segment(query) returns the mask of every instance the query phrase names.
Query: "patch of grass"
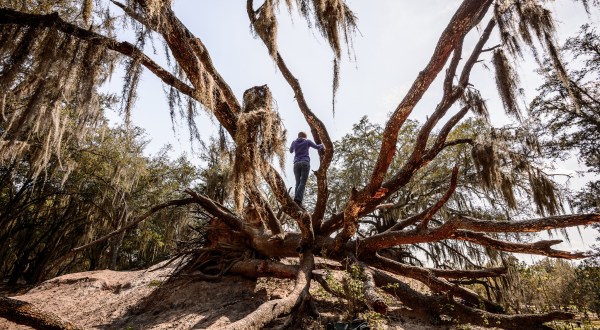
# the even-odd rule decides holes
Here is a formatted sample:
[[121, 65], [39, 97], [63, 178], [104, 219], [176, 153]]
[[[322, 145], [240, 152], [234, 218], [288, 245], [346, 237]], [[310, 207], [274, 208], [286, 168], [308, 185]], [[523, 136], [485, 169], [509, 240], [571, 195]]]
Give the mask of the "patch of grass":
[[159, 280], [155, 280], [157, 279], [153, 280], [148, 284], [148, 286], [153, 287], [160, 287], [162, 285], [163, 281]]

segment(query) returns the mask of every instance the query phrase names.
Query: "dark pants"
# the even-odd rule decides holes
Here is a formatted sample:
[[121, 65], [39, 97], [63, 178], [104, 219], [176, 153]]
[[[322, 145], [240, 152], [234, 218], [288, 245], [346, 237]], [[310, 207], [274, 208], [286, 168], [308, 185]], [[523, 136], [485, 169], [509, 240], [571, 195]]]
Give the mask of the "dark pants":
[[310, 170], [310, 163], [305, 161], [299, 161], [294, 164], [294, 174], [296, 182], [294, 193], [294, 200], [302, 204], [306, 184]]

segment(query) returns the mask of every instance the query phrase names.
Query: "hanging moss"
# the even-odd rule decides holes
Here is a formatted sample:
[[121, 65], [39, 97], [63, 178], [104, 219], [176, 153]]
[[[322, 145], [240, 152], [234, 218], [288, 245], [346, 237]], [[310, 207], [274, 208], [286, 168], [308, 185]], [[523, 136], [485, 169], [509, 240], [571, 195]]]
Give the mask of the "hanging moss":
[[277, 22], [275, 14], [276, 5], [276, 1], [272, 0], [266, 0], [259, 8], [256, 12], [256, 21], [254, 25], [255, 31], [266, 44], [270, 55], [274, 59], [276, 59], [277, 53]]
[[332, 112], [335, 117], [335, 115], [336, 96], [339, 86], [339, 61], [335, 58], [334, 57], [333, 64], [333, 70], [332, 91]]
[[[27, 151], [34, 156], [32, 160], [34, 176], [42, 174], [53, 155], [58, 156], [58, 163], [65, 166], [65, 173], [69, 173], [68, 162], [62, 162], [61, 147], [65, 138], [84, 140], [86, 133], [86, 127], [98, 120], [101, 113], [99, 106], [97, 87], [105, 80], [107, 71], [103, 65], [111, 60], [102, 44], [87, 44], [53, 29], [30, 28], [26, 27], [17, 28], [12, 26], [1, 34], [17, 37], [7, 43], [0, 45], [0, 54], [11, 54], [0, 61], [0, 104], [2, 116], [2, 131], [0, 149], [0, 160], [7, 161], [20, 158]], [[66, 134], [66, 130], [73, 130], [73, 134]], [[64, 56], [65, 51], [72, 55]]]
[[493, 60], [493, 64], [495, 68], [496, 86], [505, 109], [506, 113], [520, 120], [522, 116], [520, 106], [518, 105], [519, 85], [519, 78], [515, 71], [510, 64], [502, 49], [498, 49], [494, 51]]
[[480, 176], [481, 176], [484, 187], [490, 190], [494, 189], [500, 181], [501, 176], [498, 162], [498, 158], [495, 141], [490, 141], [487, 143], [480, 142], [475, 144], [472, 149], [472, 155], [476, 169]]
[[279, 158], [279, 164], [283, 169], [285, 158], [285, 131], [278, 113], [273, 108], [273, 101], [271, 93], [267, 85], [251, 88], [245, 91], [243, 111], [238, 118], [235, 139], [236, 146], [234, 163], [232, 173], [233, 173], [234, 197], [237, 209], [242, 210], [246, 189], [252, 185], [257, 185], [261, 175], [265, 175], [269, 169], [274, 157]]
[[556, 214], [563, 209], [562, 204], [561, 204], [556, 192], [557, 190], [554, 184], [542, 171], [535, 169], [531, 169], [529, 172], [529, 180], [531, 187], [533, 201], [537, 208], [537, 212], [543, 215], [550, 214]]
[[489, 121], [489, 114], [486, 103], [483, 99], [480, 92], [478, 90], [471, 88], [467, 88], [461, 97], [461, 101], [463, 105], [468, 105], [473, 112], [477, 115], [483, 118], [487, 121]]

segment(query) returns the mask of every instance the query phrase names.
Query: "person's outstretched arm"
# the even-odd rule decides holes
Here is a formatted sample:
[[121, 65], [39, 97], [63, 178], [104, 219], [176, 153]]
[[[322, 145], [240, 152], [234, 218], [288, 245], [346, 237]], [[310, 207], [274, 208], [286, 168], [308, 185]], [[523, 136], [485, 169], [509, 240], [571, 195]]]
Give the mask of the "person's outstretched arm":
[[322, 144], [316, 145], [318, 144], [316, 144], [310, 140], [308, 140], [309, 144], [309, 146], [316, 149], [320, 151], [324, 149], [324, 145]]

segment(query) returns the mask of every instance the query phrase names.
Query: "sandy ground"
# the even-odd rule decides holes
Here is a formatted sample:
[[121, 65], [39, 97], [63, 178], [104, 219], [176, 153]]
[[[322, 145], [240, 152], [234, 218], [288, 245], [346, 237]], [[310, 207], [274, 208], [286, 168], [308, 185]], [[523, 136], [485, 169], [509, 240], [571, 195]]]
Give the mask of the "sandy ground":
[[[29, 302], [83, 327], [93, 329], [218, 329], [229, 323], [242, 318], [267, 300], [283, 297], [292, 289], [293, 283], [287, 280], [265, 279], [254, 281], [238, 277], [228, 277], [219, 281], [209, 282], [187, 277], [180, 277], [171, 281], [165, 281], [173, 268], [168, 267], [156, 270], [120, 272], [105, 270], [71, 274], [58, 277], [43, 283], [24, 294], [12, 298]], [[402, 306], [395, 306], [389, 316], [377, 328], [403, 330], [452, 329], [447, 327], [436, 327], [393, 313]], [[0, 318], [0, 329], [31, 329]], [[317, 303], [318, 310], [329, 309], [322, 314], [335, 317], [336, 306], [333, 302], [327, 306]], [[321, 328], [327, 321], [321, 319], [321, 325], [314, 321], [312, 327]]]

